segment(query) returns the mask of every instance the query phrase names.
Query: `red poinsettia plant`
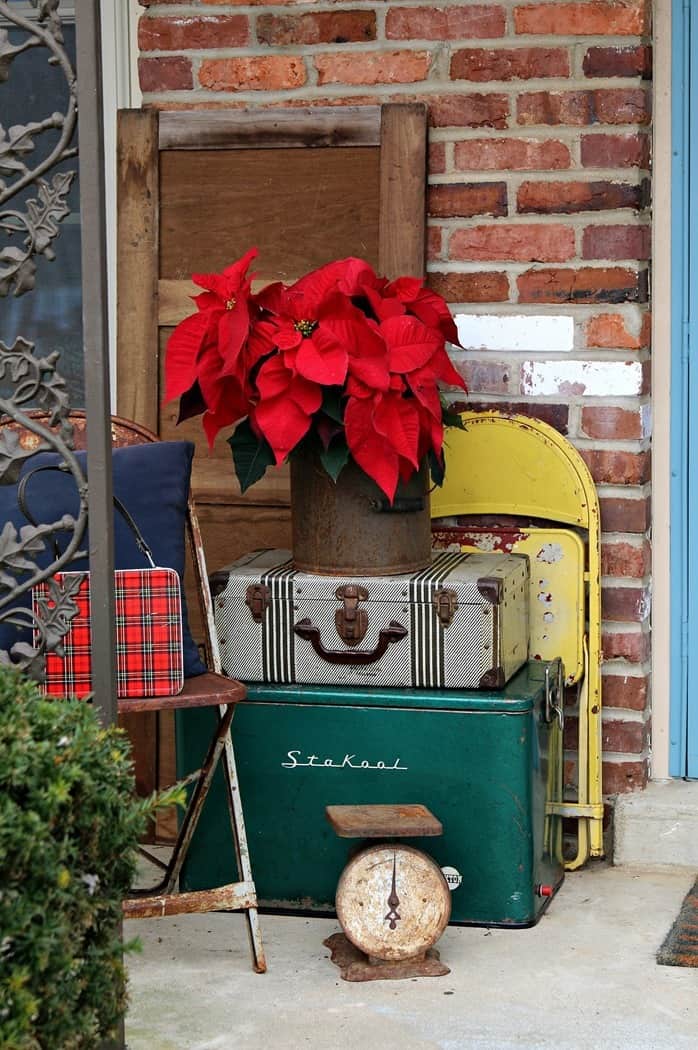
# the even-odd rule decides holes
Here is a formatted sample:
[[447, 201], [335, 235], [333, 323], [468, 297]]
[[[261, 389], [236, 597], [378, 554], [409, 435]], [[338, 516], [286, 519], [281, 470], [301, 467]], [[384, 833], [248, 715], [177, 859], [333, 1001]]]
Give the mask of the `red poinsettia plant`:
[[193, 298], [198, 311], [181, 322], [171, 335], [166, 351], [166, 401], [180, 397], [180, 421], [203, 412], [203, 426], [211, 446], [220, 428], [236, 425], [229, 441], [242, 491], [261, 477], [269, 465], [282, 463], [297, 449], [315, 447], [327, 472], [336, 480], [350, 456], [392, 501], [399, 479], [407, 480], [426, 457], [437, 484], [443, 479], [443, 429], [458, 417], [451, 417], [440, 396], [440, 383], [467, 389], [447, 354], [446, 341], [457, 343], [457, 331], [445, 300], [417, 279], [405, 276], [393, 281], [378, 277], [368, 263], [358, 258], [341, 259], [314, 270], [290, 286], [273, 282], [254, 295], [248, 268], [258, 252], [254, 248], [219, 274], [193, 275], [193, 281], [205, 291]]

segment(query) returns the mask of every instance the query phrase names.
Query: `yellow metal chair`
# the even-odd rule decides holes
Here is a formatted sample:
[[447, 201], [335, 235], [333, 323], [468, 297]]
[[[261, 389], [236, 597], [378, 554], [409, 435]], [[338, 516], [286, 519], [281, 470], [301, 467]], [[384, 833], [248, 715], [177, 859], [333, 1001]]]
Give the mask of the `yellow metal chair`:
[[432, 493], [431, 509], [432, 519], [459, 519], [457, 525], [446, 521], [432, 521], [435, 547], [457, 546], [464, 550], [490, 550], [528, 554], [531, 566], [531, 658], [545, 661], [560, 657], [564, 665], [567, 685], [579, 684], [577, 801], [548, 803], [549, 813], [578, 819], [578, 846], [576, 856], [565, 864], [568, 869], [576, 869], [591, 856], [603, 856], [601, 760], [601, 662], [600, 531], [598, 498], [591, 474], [576, 449], [552, 427], [538, 420], [494, 411], [462, 414], [464, 429], [447, 431], [445, 484]]

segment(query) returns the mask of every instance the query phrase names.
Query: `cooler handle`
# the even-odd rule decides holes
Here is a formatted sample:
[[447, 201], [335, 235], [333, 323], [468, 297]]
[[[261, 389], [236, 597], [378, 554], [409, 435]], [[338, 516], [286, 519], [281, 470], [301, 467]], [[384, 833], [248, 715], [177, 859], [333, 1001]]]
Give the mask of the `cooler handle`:
[[394, 621], [390, 622], [389, 626], [380, 630], [377, 644], [373, 650], [329, 650], [325, 648], [320, 639], [320, 629], [312, 624], [309, 618], [304, 618], [294, 625], [294, 633], [305, 640], [310, 641], [317, 655], [327, 662], [335, 664], [364, 665], [373, 663], [381, 659], [390, 644], [398, 642], [408, 634], [407, 629], [402, 625]]

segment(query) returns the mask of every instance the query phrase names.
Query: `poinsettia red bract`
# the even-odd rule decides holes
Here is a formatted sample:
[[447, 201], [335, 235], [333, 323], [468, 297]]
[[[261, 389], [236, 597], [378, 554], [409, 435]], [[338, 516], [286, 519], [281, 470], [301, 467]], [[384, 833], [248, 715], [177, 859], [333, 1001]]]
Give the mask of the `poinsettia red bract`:
[[180, 397], [180, 419], [202, 413], [204, 428], [211, 446], [220, 428], [236, 426], [231, 443], [251, 441], [267, 448], [260, 462], [281, 464], [302, 444], [313, 440], [324, 452], [342, 442], [346, 451], [392, 501], [399, 480], [407, 480], [429, 453], [443, 465], [443, 410], [440, 384], [467, 389], [446, 351], [446, 341], [457, 343], [457, 331], [446, 302], [415, 277], [402, 277], [389, 283], [360, 258], [346, 258], [318, 268], [290, 286], [276, 282], [253, 294], [249, 267], [258, 252], [253, 249], [219, 274], [195, 275], [192, 280], [205, 290], [193, 299], [198, 311], [178, 324], [168, 343], [166, 359], [166, 400]]

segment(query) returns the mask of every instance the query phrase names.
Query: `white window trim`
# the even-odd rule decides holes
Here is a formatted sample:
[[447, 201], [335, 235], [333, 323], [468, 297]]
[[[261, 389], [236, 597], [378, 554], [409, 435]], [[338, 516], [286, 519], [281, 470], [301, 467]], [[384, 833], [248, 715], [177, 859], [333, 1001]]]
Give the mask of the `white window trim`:
[[102, 64], [105, 172], [105, 194], [109, 320], [110, 373], [111, 403], [114, 412], [116, 404], [116, 215], [117, 211], [116, 190], [116, 115], [119, 108], [140, 108], [141, 96], [138, 81], [138, 61], [137, 30], [140, 8], [137, 0], [100, 0], [102, 39]]

